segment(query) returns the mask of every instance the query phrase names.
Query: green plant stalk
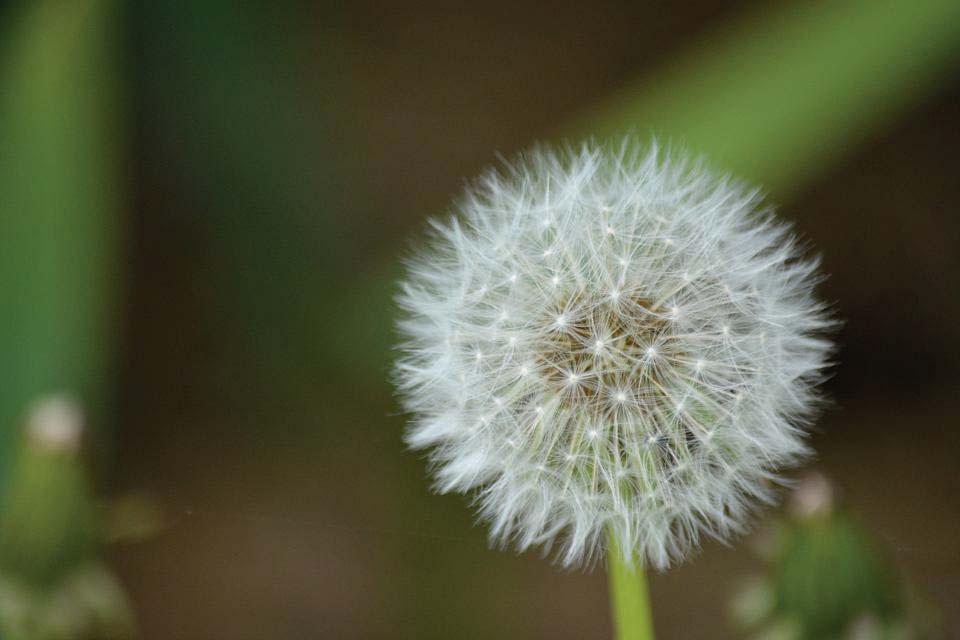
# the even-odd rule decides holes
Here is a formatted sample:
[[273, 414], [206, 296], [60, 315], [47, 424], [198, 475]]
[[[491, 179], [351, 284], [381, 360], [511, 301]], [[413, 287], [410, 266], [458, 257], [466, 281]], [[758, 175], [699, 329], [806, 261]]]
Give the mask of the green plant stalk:
[[119, 280], [117, 265], [120, 232], [118, 212], [121, 208], [119, 143], [122, 127], [117, 50], [120, 7], [116, 0], [41, 0], [4, 8], [0, 22], [0, 290], [2, 366], [0, 370], [0, 489], [9, 473], [24, 413], [33, 401], [47, 394], [65, 392], [80, 400], [92, 426], [103, 424], [109, 402], [107, 381], [112, 363], [116, 318], [113, 312]]
[[620, 550], [620, 545], [614, 534], [610, 533], [608, 538], [607, 557], [609, 593], [616, 640], [653, 640], [654, 636], [652, 614], [646, 577], [643, 567], [624, 559]]

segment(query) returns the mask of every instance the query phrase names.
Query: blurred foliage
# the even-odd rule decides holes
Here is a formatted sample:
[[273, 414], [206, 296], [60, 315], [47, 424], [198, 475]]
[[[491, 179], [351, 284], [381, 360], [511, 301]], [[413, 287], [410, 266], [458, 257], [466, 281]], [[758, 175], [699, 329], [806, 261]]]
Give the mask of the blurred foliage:
[[8, 453], [16, 438], [16, 427], [29, 403], [41, 395], [65, 389], [82, 397], [96, 415], [103, 415], [104, 384], [111, 357], [111, 341], [115, 332], [110, 311], [118, 283], [116, 264], [119, 200], [117, 138], [122, 127], [116, 100], [116, 9], [110, 0], [42, 1], [8, 7], [0, 31], [0, 284], [3, 325], [0, 338], [3, 365], [0, 369], [0, 487], [8, 465]]
[[113, 575], [100, 564], [79, 566], [48, 592], [38, 591], [0, 575], [0, 636], [5, 640], [126, 640], [134, 636], [134, 624], [131, 610], [125, 594]]
[[712, 165], [757, 183], [780, 198], [794, 192], [814, 177], [825, 174], [831, 166], [909, 107], [931, 94], [956, 69], [960, 45], [960, 4], [953, 0], [898, 0], [878, 4], [873, 0], [818, 1], [814, 3], [786, 2], [772, 11], [758, 10], [754, 15], [713, 35], [651, 77], [640, 80], [586, 115], [574, 128], [602, 137], [618, 137], [631, 130], [644, 134], [651, 133], [707, 155]]
[[134, 630], [132, 611], [123, 590], [111, 573], [96, 557], [97, 530], [95, 505], [79, 452], [82, 435], [82, 416], [74, 403], [66, 398], [53, 397], [42, 400], [33, 410], [17, 447], [12, 472], [0, 499], [0, 637], [4, 640], [103, 640], [131, 638]]
[[[313, 380], [322, 361], [312, 351], [319, 317], [327, 315], [329, 302], [322, 291], [347, 289], [342, 274], [351, 263], [351, 250], [360, 234], [336, 212], [355, 206], [364, 196], [341, 187], [343, 173], [350, 170], [361, 148], [344, 142], [355, 121], [344, 110], [348, 79], [336, 10], [316, 15], [303, 2], [251, 3], [210, 0], [192, 3], [135, 2], [130, 10], [134, 52], [136, 109], [144, 119], [145, 144], [175, 161], [177, 178], [187, 184], [194, 200], [167, 203], [174, 210], [161, 213], [163, 217], [192, 216], [210, 255], [211, 301], [200, 321], [243, 346], [244, 362], [217, 363], [229, 371], [239, 367], [269, 380], [277, 396], [290, 400], [278, 382]], [[243, 383], [231, 375], [218, 391], [247, 394], [237, 386]], [[154, 178], [154, 165], [147, 160], [145, 179]], [[279, 404], [284, 400], [264, 399]]]
[[736, 595], [731, 607], [731, 616], [736, 625], [758, 640], [929, 640], [943, 636], [937, 625], [937, 615], [901, 579], [850, 514], [834, 505], [833, 488], [823, 476], [811, 475], [795, 491], [791, 515], [775, 525], [775, 536], [764, 553], [768, 566], [767, 575], [755, 578]]
[[89, 558], [93, 550], [95, 532], [93, 504], [85, 472], [78, 456], [80, 416], [68, 401], [60, 399], [47, 399], [35, 410], [17, 448], [12, 470], [0, 499], [0, 572], [40, 588], [48, 588]]
[[778, 563], [775, 600], [775, 614], [803, 620], [804, 637], [814, 638], [835, 637], [861, 615], [869, 611], [887, 623], [897, 612], [898, 604], [891, 579], [879, 558], [867, 544], [863, 533], [845, 513], [805, 521], [787, 531]]
[[[0, 285], [2, 300], [0, 392], [0, 637], [4, 640], [87, 640], [131, 637], [133, 621], [124, 594], [112, 575], [96, 559], [95, 511], [84, 467], [79, 457], [80, 416], [68, 401], [48, 395], [63, 390], [82, 398], [101, 424], [106, 413], [107, 381], [114, 335], [112, 311], [117, 285], [116, 259], [120, 197], [118, 138], [123, 128], [117, 102], [117, 9], [110, 0], [38, 1], [4, 7], [0, 35]], [[26, 430], [21, 429], [28, 407], [46, 397], [30, 416]]]

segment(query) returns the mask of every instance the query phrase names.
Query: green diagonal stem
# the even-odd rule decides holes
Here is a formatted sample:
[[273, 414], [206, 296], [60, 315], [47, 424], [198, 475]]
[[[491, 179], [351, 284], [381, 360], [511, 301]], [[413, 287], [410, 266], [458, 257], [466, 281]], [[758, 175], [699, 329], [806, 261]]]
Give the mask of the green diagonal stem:
[[777, 9], [754, 11], [698, 40], [696, 46], [675, 57], [666, 66], [630, 83], [565, 129], [575, 140], [584, 134], [617, 140], [632, 130], [642, 138], [650, 134], [707, 155], [711, 164], [763, 186], [780, 198], [793, 193], [827, 171], [852, 150], [891, 123], [908, 108], [937, 91], [943, 80], [951, 78], [960, 60], [960, 4], [955, 0], [824, 0], [810, 3], [782, 2]]

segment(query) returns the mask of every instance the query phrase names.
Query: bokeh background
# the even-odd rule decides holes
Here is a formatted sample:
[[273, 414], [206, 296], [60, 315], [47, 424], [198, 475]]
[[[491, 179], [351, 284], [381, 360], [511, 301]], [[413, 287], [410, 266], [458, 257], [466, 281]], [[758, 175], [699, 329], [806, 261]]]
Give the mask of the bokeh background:
[[[953, 2], [756, 2], [642, 3], [603, 1], [546, 6], [538, 2], [422, 3], [197, 2], [0, 1], [0, 492], [14, 493], [25, 417], [36, 400], [62, 392], [77, 398], [86, 415], [81, 461], [97, 497], [92, 510], [102, 529], [120, 531], [97, 549], [126, 592], [141, 638], [604, 638], [611, 634], [604, 571], [563, 571], [537, 555], [490, 550], [463, 496], [432, 496], [423, 459], [402, 446], [403, 417], [388, 385], [394, 312], [391, 300], [400, 257], [428, 216], [442, 213], [468, 177], [535, 142], [634, 134], [672, 139], [765, 187], [772, 202], [820, 252], [829, 278], [820, 289], [844, 320], [837, 366], [826, 388], [833, 400], [814, 433], [815, 461], [892, 567], [936, 610], [947, 637], [960, 637], [960, 80], [960, 8]], [[725, 612], [740, 580], [763, 569], [750, 538], [731, 547], [708, 543], [694, 560], [651, 579], [655, 621], [661, 638], [740, 638]], [[27, 500], [39, 511], [44, 491]]]

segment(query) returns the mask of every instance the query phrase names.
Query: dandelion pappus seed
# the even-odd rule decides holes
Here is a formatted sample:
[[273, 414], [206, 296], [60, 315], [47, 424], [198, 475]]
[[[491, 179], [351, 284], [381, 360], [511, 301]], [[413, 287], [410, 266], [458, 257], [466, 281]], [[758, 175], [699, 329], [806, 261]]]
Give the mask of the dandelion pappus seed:
[[[587, 145], [560, 153], [537, 149], [479, 183], [458, 206], [456, 222], [438, 223], [434, 244], [413, 259], [400, 300], [403, 342], [395, 376], [406, 408], [415, 418], [406, 435], [411, 447], [430, 449], [440, 491], [472, 492], [495, 541], [551, 544], [565, 565], [589, 562], [601, 552], [609, 528], [637, 558], [660, 568], [684, 558], [705, 535], [726, 539], [742, 530], [754, 505], [770, 499], [770, 480], [804, 456], [803, 432], [817, 405], [817, 387], [831, 351], [824, 334], [832, 322], [812, 293], [817, 277], [813, 263], [797, 253], [790, 229], [767, 214], [767, 206], [746, 186], [654, 148], [645, 153]], [[451, 341], [449, 327], [461, 334]]]

